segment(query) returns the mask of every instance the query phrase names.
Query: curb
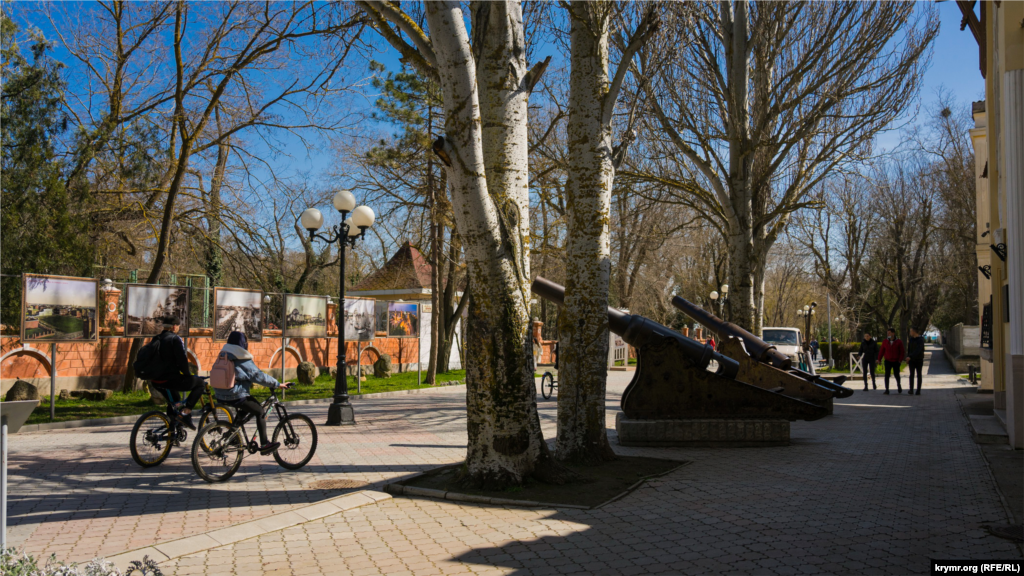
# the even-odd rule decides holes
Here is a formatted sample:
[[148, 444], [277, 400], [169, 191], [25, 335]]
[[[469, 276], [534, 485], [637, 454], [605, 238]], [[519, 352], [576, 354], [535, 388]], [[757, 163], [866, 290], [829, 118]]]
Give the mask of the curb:
[[503, 498], [495, 498], [477, 495], [404, 485], [400, 483], [390, 483], [383, 486], [384, 491], [394, 496], [411, 496], [432, 498], [457, 502], [483, 504], [499, 506], [516, 506], [523, 507], [560, 508], [587, 510], [599, 509], [629, 495], [649, 480], [655, 479], [676, 471], [692, 463], [692, 461], [679, 461], [679, 465], [659, 473], [642, 478], [627, 488], [622, 492], [603, 502], [593, 506], [551, 503]]
[[250, 539], [363, 506], [391, 499], [391, 495], [375, 491], [361, 491], [336, 497], [307, 506], [218, 529], [125, 552], [105, 559], [125, 570], [130, 562], [148, 557], [158, 563]]
[[[35, 432], [75, 428], [117, 425], [134, 423], [141, 414], [103, 418], [41, 423], [22, 426], [18, 433]], [[350, 394], [350, 400], [365, 398], [369, 399], [384, 398], [403, 395], [427, 393], [445, 390], [465, 389], [465, 383], [455, 385], [443, 385], [414, 389], [362, 394]], [[284, 405], [289, 407], [293, 406], [330, 403], [334, 398], [317, 399], [299, 400], [280, 402]], [[152, 409], [159, 409], [159, 406], [154, 404]]]
[[551, 508], [567, 508], [587, 510], [592, 508], [588, 506], [565, 504], [557, 504], [532, 501], [497, 498], [454, 492], [448, 492], [441, 490], [402, 485], [397, 483], [392, 483], [384, 486], [384, 491], [394, 496], [413, 496], [433, 498], [457, 502], [483, 504], [502, 506], [536, 507]]

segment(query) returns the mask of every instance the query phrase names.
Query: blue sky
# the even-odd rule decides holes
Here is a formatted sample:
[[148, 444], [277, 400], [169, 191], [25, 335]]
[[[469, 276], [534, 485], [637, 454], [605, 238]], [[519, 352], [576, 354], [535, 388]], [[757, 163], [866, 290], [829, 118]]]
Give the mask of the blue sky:
[[[984, 81], [978, 67], [978, 46], [970, 30], [959, 30], [962, 14], [953, 1], [945, 1], [932, 4], [938, 8], [940, 23], [940, 33], [934, 45], [930, 66], [926, 72], [920, 96], [920, 104], [916, 117], [910, 120], [914, 123], [926, 121], [930, 109], [934, 106], [940, 90], [948, 91], [961, 106], [968, 106], [973, 101], [984, 99]], [[302, 170], [316, 174], [335, 161], [332, 155], [317, 155], [306, 158], [296, 158]], [[878, 136], [878, 148], [890, 150], [898, 147], [904, 139], [900, 130], [892, 130]], [[397, 53], [390, 51], [385, 54], [378, 55], [377, 59], [390, 66], [398, 66]], [[535, 58], [541, 58], [550, 52], [545, 49], [535, 50]], [[561, 64], [555, 61], [562, 57], [557, 51], [553, 53], [553, 67]], [[385, 131], [389, 131], [389, 127], [381, 127]], [[372, 104], [372, 97], [367, 101]], [[544, 48], [554, 48], [549, 45]]]
[[[978, 46], [969, 30], [959, 31], [961, 15], [954, 1], [934, 2], [940, 14], [940, 33], [933, 49], [931, 64], [925, 75], [917, 121], [924, 120], [940, 89], [946, 89], [964, 106], [983, 97], [984, 82], [978, 70]], [[294, 148], [291, 156], [268, 159], [282, 177], [309, 175], [316, 179], [337, 171], [337, 158], [329, 146], [321, 146], [307, 152], [300, 147]], [[55, 33], [41, 14], [24, 5], [27, 10], [20, 11], [23, 18], [41, 29], [48, 38], [55, 39]], [[878, 148], [893, 149], [903, 140], [898, 130], [879, 135]], [[353, 136], [357, 138], [372, 138], [380, 133], [394, 131], [391, 126], [372, 126], [372, 120], [366, 120], [369, 129]], [[398, 65], [398, 54], [388, 48], [387, 52], [377, 54], [375, 58], [395, 70]], [[535, 50], [534, 58], [541, 58], [550, 52], [554, 58], [553, 65], [557, 67], [562, 56], [551, 44]], [[372, 106], [374, 95], [365, 91], [362, 96], [354, 96], [353, 101], [355, 108], [365, 110]], [[68, 56], [58, 47], [54, 54], [61, 60]], [[83, 8], [92, 9], [88, 2], [83, 2]], [[374, 43], [383, 48], [385, 44], [379, 40]], [[364, 90], [369, 89], [368, 84], [364, 84]]]
[[978, 62], [979, 53], [977, 43], [969, 30], [960, 31], [959, 27], [962, 16], [955, 3], [951, 1], [938, 3], [940, 18], [940, 33], [934, 48], [931, 67], [926, 74], [922, 98], [925, 103], [934, 102], [935, 90], [942, 86], [950, 90], [964, 104], [983, 99], [984, 81], [979, 71]]

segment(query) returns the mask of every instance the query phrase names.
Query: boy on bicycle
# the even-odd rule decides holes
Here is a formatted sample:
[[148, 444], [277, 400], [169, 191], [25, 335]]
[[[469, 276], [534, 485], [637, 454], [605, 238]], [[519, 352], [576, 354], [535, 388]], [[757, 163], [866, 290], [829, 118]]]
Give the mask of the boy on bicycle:
[[179, 408], [177, 418], [187, 427], [192, 430], [197, 429], [192, 422], [191, 413], [204, 391], [205, 385], [203, 380], [192, 375], [188, 361], [184, 342], [177, 334], [181, 321], [175, 316], [169, 316], [161, 319], [163, 331], [152, 339], [160, 341], [160, 359], [164, 368], [161, 379], [153, 378], [152, 383], [157, 388], [188, 395], [183, 402], [176, 398], [167, 398]]
[[226, 344], [221, 350], [235, 365], [235, 386], [230, 389], [214, 389], [218, 401], [235, 408], [241, 413], [249, 413], [256, 421], [261, 444], [259, 451], [262, 455], [273, 453], [281, 444], [269, 441], [266, 428], [266, 421], [261, 404], [250, 395], [251, 385], [255, 383], [274, 389], [288, 389], [288, 383], [280, 383], [270, 376], [262, 372], [256, 365], [247, 349], [247, 340], [244, 334], [234, 330], [229, 336]]

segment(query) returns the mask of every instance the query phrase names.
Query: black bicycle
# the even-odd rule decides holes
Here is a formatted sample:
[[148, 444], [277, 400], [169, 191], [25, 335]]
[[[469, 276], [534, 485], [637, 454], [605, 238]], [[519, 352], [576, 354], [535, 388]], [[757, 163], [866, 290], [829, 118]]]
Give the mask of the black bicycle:
[[[188, 430], [179, 419], [180, 410], [175, 406], [177, 394], [169, 390], [161, 390], [168, 402], [166, 411], [155, 410], [142, 414], [135, 423], [130, 436], [130, 450], [133, 460], [142, 467], [152, 467], [160, 464], [168, 457], [171, 446], [179, 446], [188, 439]], [[230, 423], [234, 416], [232, 411], [223, 405], [218, 405], [208, 384], [202, 399], [202, 407], [197, 425], [200, 429], [212, 421]], [[199, 377], [204, 380], [208, 377]]]
[[[211, 422], [200, 429], [193, 444], [191, 453], [192, 463], [197, 474], [206, 481], [212, 483], [226, 481], [238, 470], [246, 452], [253, 455], [259, 451], [256, 431], [250, 438], [243, 426], [252, 419], [252, 414], [245, 414], [231, 423]], [[272, 453], [278, 464], [287, 469], [294, 470], [301, 468], [309, 462], [315, 453], [318, 441], [317, 429], [311, 419], [302, 414], [288, 414], [285, 406], [278, 401], [274, 391], [262, 405], [264, 418], [274, 409], [279, 421], [273, 433], [272, 441], [281, 445]]]

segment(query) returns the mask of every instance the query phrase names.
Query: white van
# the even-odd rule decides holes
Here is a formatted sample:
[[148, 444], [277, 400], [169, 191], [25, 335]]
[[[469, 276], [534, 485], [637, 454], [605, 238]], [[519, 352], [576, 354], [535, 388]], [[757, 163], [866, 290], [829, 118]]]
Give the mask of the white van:
[[762, 331], [762, 340], [771, 345], [775, 346], [778, 351], [789, 356], [795, 367], [799, 362], [799, 355], [802, 350], [802, 339], [800, 329], [789, 327], [765, 327]]

